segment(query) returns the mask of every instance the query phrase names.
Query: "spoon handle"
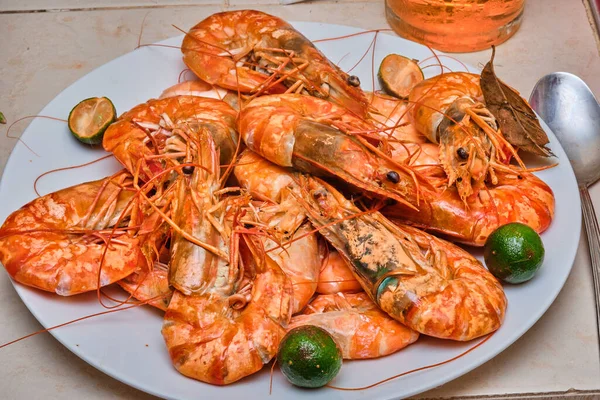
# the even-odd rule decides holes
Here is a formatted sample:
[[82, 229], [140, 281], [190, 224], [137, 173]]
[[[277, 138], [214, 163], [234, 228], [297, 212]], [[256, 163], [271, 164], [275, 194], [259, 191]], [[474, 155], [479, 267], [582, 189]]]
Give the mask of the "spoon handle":
[[580, 191], [584, 221], [586, 230], [590, 254], [594, 286], [594, 290], [596, 305], [596, 317], [599, 339], [600, 341], [600, 231], [593, 205], [588, 189], [584, 186], [580, 186]]

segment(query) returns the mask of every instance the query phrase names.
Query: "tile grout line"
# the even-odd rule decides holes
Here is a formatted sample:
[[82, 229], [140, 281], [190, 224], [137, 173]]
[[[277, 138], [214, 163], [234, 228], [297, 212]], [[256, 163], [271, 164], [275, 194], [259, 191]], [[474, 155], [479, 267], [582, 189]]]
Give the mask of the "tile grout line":
[[193, 4], [151, 5], [129, 6], [122, 7], [118, 6], [91, 7], [83, 8], [54, 8], [44, 9], [22, 10], [0, 10], [0, 15], [5, 14], [24, 14], [47, 13], [72, 12], [102, 11], [125, 10], [150, 9], [172, 8], [179, 7], [189, 7], [208, 6], [225, 5], [222, 1], [221, 3], [205, 4]]
[[[201, 4], [191, 4], [187, 3], [183, 4], [163, 4], [153, 5], [149, 4], [145, 5], [129, 6], [109, 6], [87, 7], [56, 8], [34, 9], [0, 10], [0, 15], [9, 14], [24, 14], [47, 13], [72, 12], [99, 11], [129, 10], [146, 9], [179, 8], [185, 8], [209, 6], [221, 6], [225, 8], [241, 6], [247, 6], [247, 7], [268, 5], [268, 4], [253, 3], [243, 4], [236, 4], [229, 0], [223, 0], [218, 2]], [[325, 3], [334, 4], [339, 2], [336, 0], [320, 0], [321, 4]], [[376, 0], [363, 0], [362, 3], [374, 3]], [[291, 6], [278, 3], [273, 3], [269, 5], [285, 6]]]
[[[267, 3], [257, 3], [235, 4], [234, 0], [222, 0], [211, 3], [195, 4], [186, 3], [180, 4], [158, 4], [154, 5], [150, 4], [131, 6], [109, 6], [87, 7], [48, 8], [32, 9], [0, 10], [0, 15], [7, 14], [24, 14], [47, 13], [69, 12], [92, 11], [134, 10], [141, 9], [181, 8], [211, 6], [221, 6], [225, 8], [236, 7], [241, 7], [264, 6], [268, 5], [277, 6], [291, 6], [295, 4]], [[320, 0], [319, 4], [334, 4], [339, 2], [339, 0]], [[375, 3], [379, 0], [361, 0], [354, 3]], [[315, 3], [310, 0], [305, 3]]]
[[[592, 30], [592, 33], [595, 39], [598, 51], [600, 54], [600, 6], [598, 2], [595, 6], [592, 2], [596, 0], [582, 0], [587, 15], [588, 21]], [[594, 9], [597, 14], [595, 16]]]
[[516, 393], [507, 394], [485, 395], [472, 395], [447, 397], [415, 398], [415, 400], [542, 400], [564, 400], [568, 399], [575, 400], [592, 400], [597, 399], [600, 395], [600, 390], [590, 390], [568, 389], [570, 390], [555, 392], [538, 392]]

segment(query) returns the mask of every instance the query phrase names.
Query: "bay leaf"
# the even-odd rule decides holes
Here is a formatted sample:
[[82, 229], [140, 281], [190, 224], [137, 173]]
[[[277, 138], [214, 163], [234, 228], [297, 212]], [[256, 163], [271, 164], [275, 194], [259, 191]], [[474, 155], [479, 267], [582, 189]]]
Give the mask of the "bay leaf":
[[485, 99], [486, 106], [496, 119], [502, 132], [509, 143], [525, 151], [538, 155], [547, 157], [555, 155], [545, 145], [550, 143], [535, 114], [525, 99], [521, 97], [517, 91], [504, 83], [495, 74], [493, 63], [495, 55], [495, 47], [492, 47], [492, 56], [490, 61], [486, 64], [481, 73], [480, 85]]

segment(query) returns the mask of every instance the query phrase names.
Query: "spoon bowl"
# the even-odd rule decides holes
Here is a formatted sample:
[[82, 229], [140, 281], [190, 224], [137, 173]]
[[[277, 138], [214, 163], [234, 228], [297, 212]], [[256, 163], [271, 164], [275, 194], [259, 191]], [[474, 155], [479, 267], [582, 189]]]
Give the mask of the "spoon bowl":
[[572, 165], [579, 187], [584, 220], [589, 247], [596, 306], [596, 315], [599, 343], [600, 341], [600, 229], [588, 188], [592, 184], [600, 178], [600, 106], [588, 86], [578, 77], [569, 73], [557, 72], [545, 76], [538, 81], [530, 97], [530, 104], [552, 130], [562, 145]]
[[600, 179], [600, 106], [590, 89], [583, 80], [573, 74], [562, 72], [557, 72], [545, 76], [538, 81], [530, 97], [530, 103], [532, 107], [551, 129], [560, 142], [566, 153], [574, 170], [579, 185], [588, 186]]

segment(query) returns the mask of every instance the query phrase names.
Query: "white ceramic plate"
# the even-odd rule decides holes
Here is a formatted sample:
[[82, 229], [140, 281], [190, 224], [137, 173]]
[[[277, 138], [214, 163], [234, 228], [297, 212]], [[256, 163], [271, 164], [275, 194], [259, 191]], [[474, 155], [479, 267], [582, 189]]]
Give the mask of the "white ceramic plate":
[[[458, 377], [482, 364], [505, 349], [527, 331], [549, 307], [561, 289], [569, 273], [576, 253], [581, 224], [579, 195], [572, 169], [563, 150], [549, 130], [550, 146], [559, 159], [560, 166], [537, 174], [553, 188], [556, 196], [556, 216], [550, 228], [542, 236], [546, 249], [545, 263], [534, 280], [519, 286], [507, 286], [508, 308], [505, 323], [487, 342], [463, 357], [446, 365], [411, 374], [368, 390], [344, 392], [331, 389], [303, 390], [291, 386], [279, 372], [275, 372], [271, 400], [291, 397], [317, 399], [384, 399], [404, 397], [428, 390]], [[269, 375], [268, 368], [235, 384], [224, 387], [211, 386], [182, 376], [172, 366], [160, 332], [162, 320], [161, 313], [149, 307], [143, 307], [93, 318], [50, 332], [68, 349], [98, 369], [127, 384], [160, 397], [180, 399], [214, 398], [251, 400], [266, 397], [269, 392]], [[184, 67], [179, 50], [160, 47], [145, 47], [132, 52], [110, 62], [85, 76], [65, 90], [44, 108], [40, 114], [65, 118], [73, 106], [83, 99], [94, 96], [110, 97], [120, 113], [161, 93], [163, 89], [175, 83]], [[81, 144], [71, 137], [65, 124], [39, 118], [31, 123], [21, 138], [40, 155], [35, 157], [22, 143], [17, 144], [8, 161], [0, 186], [0, 222], [10, 213], [34, 198], [33, 183], [37, 176], [52, 169], [80, 164], [99, 158], [104, 152]], [[343, 387], [364, 386], [398, 373], [453, 358], [478, 342], [459, 343], [422, 337], [417, 343], [396, 354], [377, 360], [346, 362], [334, 383]], [[95, 293], [64, 298], [15, 284], [16, 289], [25, 304], [43, 326], [47, 327], [104, 310], [97, 302]], [[112, 159], [83, 168], [55, 173], [41, 179], [37, 188], [44, 194], [72, 185], [104, 177], [120, 169], [119, 165]], [[373, 32], [345, 39], [317, 43], [327, 56], [346, 70], [356, 64], [373, 39]], [[385, 55], [396, 52], [421, 61], [432, 54], [426, 47], [392, 36], [379, 34], [374, 59], [376, 67]], [[312, 23], [295, 23], [296, 27], [311, 39], [342, 36], [362, 31], [351, 27]], [[361, 78], [363, 90], [372, 90], [371, 58], [370, 53], [352, 72]], [[459, 63], [444, 57], [443, 62], [455, 71], [464, 69]], [[181, 44], [182, 36], [162, 42], [176, 46]], [[439, 68], [426, 68], [428, 75], [439, 74]]]

